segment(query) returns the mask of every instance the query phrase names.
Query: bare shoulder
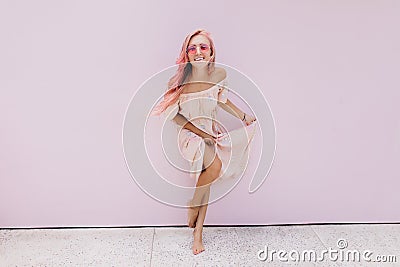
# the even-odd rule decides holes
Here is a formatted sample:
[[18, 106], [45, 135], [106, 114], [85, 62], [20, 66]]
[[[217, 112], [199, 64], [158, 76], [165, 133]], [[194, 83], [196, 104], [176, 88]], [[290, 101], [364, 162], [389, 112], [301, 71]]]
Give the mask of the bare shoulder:
[[224, 80], [226, 78], [227, 74], [225, 69], [220, 67], [215, 67], [214, 74], [214, 78], [216, 82], [218, 82]]

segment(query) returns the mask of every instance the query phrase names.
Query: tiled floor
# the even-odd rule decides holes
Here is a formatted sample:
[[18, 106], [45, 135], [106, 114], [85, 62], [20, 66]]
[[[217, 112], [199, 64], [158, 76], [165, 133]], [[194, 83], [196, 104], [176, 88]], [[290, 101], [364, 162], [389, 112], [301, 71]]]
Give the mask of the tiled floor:
[[[400, 224], [355, 224], [353, 225], [314, 225], [292, 226], [236, 227], [205, 227], [204, 232], [204, 244], [207, 250], [198, 255], [194, 256], [191, 251], [192, 229], [181, 227], [149, 228], [112, 228], [90, 229], [42, 229], [20, 230], [0, 230], [0, 266], [161, 266], [165, 267], [174, 266], [400, 266]], [[369, 249], [371, 259], [375, 259], [378, 254], [386, 256], [394, 255], [396, 262], [366, 262], [363, 258], [363, 253]], [[258, 251], [267, 249], [268, 253], [259, 254], [260, 258], [269, 256], [264, 262], [258, 258]], [[272, 254], [273, 250], [283, 250], [287, 254]], [[360, 262], [353, 262], [354, 256], [360, 253]], [[301, 255], [308, 251], [310, 258], [302, 259]], [[345, 257], [349, 252], [354, 251], [348, 262]], [[322, 261], [321, 257], [324, 250], [328, 251]], [[294, 261], [297, 255], [301, 257], [299, 261]], [[319, 259], [314, 260], [313, 252]]]

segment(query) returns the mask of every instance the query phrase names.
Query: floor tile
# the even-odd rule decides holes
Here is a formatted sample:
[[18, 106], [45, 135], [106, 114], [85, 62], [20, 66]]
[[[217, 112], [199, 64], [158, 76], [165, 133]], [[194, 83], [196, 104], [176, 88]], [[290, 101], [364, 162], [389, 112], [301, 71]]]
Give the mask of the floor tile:
[[[290, 266], [330, 266], [399, 266], [400, 248], [400, 224], [366, 224], [364, 225], [324, 225], [241, 227], [205, 227], [203, 231], [203, 240], [206, 250], [198, 255], [193, 255], [191, 248], [193, 238], [192, 233], [193, 229], [185, 227], [126, 228], [56, 229], [0, 230], [0, 266], [159, 266], [277, 266], [281, 267]], [[337, 243], [340, 238], [347, 247], [341, 251], [354, 250], [369, 250], [376, 254], [397, 256], [397, 263], [388, 263], [346, 262], [331, 260], [325, 254], [325, 259], [315, 261], [314, 257], [304, 260], [301, 256], [305, 251], [312, 252], [320, 259], [322, 251], [332, 249], [339, 249]], [[260, 260], [257, 255], [259, 251], [268, 249], [268, 255], [265, 261]], [[280, 250], [287, 252], [284, 256], [288, 261], [281, 261], [276, 252]], [[295, 252], [299, 254], [300, 260], [294, 261]], [[273, 260], [271, 255], [273, 250], [276, 251]]]
[[155, 232], [151, 266], [163, 266], [165, 263], [165, 259], [169, 257], [171, 260], [170, 262], [172, 266], [236, 266], [236, 258], [238, 245], [237, 240], [238, 238], [235, 229], [230, 227], [205, 227], [203, 230], [203, 243], [205, 247], [205, 251], [197, 255], [193, 255], [191, 247], [193, 239], [193, 229], [187, 228], [172, 228], [162, 229], [156, 228]]
[[116, 229], [112, 228], [110, 229], [41, 229], [19, 230], [10, 230], [2, 231], [0, 246], [0, 266], [92, 266], [120, 266], [125, 265], [146, 266], [150, 266], [151, 249], [154, 231], [154, 228], [140, 228]]
[[[320, 251], [324, 249], [324, 245], [313, 231], [310, 226], [268, 226], [266, 227], [244, 227], [236, 228], [239, 240], [239, 264], [249, 266], [323, 266], [323, 263], [316, 261]], [[306, 258], [302, 258], [302, 253], [313, 250], [316, 254]], [[281, 257], [277, 254], [280, 249], [286, 254]], [[258, 255], [261, 249], [263, 253]], [[334, 264], [327, 266], [337, 266]], [[272, 251], [276, 251], [274, 254]]]
[[[336, 262], [339, 266], [400, 266], [400, 224], [354, 224], [352, 225], [314, 225], [312, 228], [324, 244], [327, 249], [338, 250], [338, 258]], [[373, 261], [378, 254], [387, 256], [392, 255], [396, 256], [397, 260], [397, 263], [383, 262], [368, 262], [363, 259], [362, 253], [367, 250], [372, 251], [371, 258]], [[357, 256], [360, 252], [360, 262], [353, 255], [347, 256], [349, 251], [353, 251]]]

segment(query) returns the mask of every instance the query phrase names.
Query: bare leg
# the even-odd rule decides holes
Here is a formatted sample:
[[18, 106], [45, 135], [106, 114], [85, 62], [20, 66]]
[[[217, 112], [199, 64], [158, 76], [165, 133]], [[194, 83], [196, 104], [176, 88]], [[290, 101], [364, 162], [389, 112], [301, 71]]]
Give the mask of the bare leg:
[[[206, 186], [200, 187], [198, 182], [196, 185], [196, 190], [194, 195], [192, 199], [188, 203], [189, 208], [188, 209], [188, 225], [190, 228], [194, 228], [196, 224], [197, 218], [199, 213], [199, 209], [200, 209], [202, 204], [204, 203], [203, 198], [206, 193], [209, 192], [209, 186]], [[206, 180], [202, 177], [205, 175], [204, 170], [200, 175], [198, 181]]]
[[[192, 249], [194, 254], [196, 255], [200, 253], [205, 250], [202, 240], [203, 226], [205, 220], [207, 208], [208, 208], [208, 204], [204, 204], [206, 205], [202, 205], [199, 209], [198, 217], [196, 222], [196, 226], [193, 232], [193, 244]], [[205, 201], [208, 202], [209, 194], [209, 190], [204, 197], [207, 198]]]
[[210, 186], [212, 182], [218, 178], [221, 168], [221, 162], [219, 158], [215, 154], [213, 146], [206, 146], [204, 158], [205, 162], [204, 162], [207, 167], [201, 174], [196, 185], [196, 190], [189, 209], [189, 226], [193, 227], [195, 226], [193, 233], [194, 240], [192, 249], [194, 254], [197, 254], [205, 250], [202, 241], [202, 236], [203, 226], [206, 215], [208, 204], [210, 192]]
[[210, 183], [206, 183], [210, 180], [210, 174], [205, 171], [203, 171], [200, 176], [196, 185], [196, 189], [194, 195], [192, 199], [188, 204], [189, 207], [188, 212], [188, 225], [190, 228], [194, 228], [196, 224], [197, 217], [200, 209], [202, 205], [204, 205], [208, 203], [208, 197], [207, 200], [204, 196], [210, 192]]
[[211, 145], [206, 145], [205, 148], [204, 155], [203, 164], [206, 168], [202, 172], [199, 177], [196, 185], [196, 189], [192, 200], [188, 202], [189, 209], [188, 210], [188, 225], [190, 228], [194, 228], [196, 223], [197, 218], [200, 206], [208, 203], [208, 199], [203, 198], [205, 194], [209, 193], [210, 189], [210, 184], [217, 178], [218, 178], [221, 167], [221, 162], [217, 156], [216, 158], [215, 147]]

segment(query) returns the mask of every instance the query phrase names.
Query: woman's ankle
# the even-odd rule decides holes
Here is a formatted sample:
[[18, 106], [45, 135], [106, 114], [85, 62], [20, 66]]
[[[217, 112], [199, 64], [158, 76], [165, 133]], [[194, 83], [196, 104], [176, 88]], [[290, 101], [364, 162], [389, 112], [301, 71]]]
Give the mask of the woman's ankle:
[[195, 233], [193, 234], [200, 234], [201, 235], [203, 231], [203, 227], [195, 227], [193, 232]]

